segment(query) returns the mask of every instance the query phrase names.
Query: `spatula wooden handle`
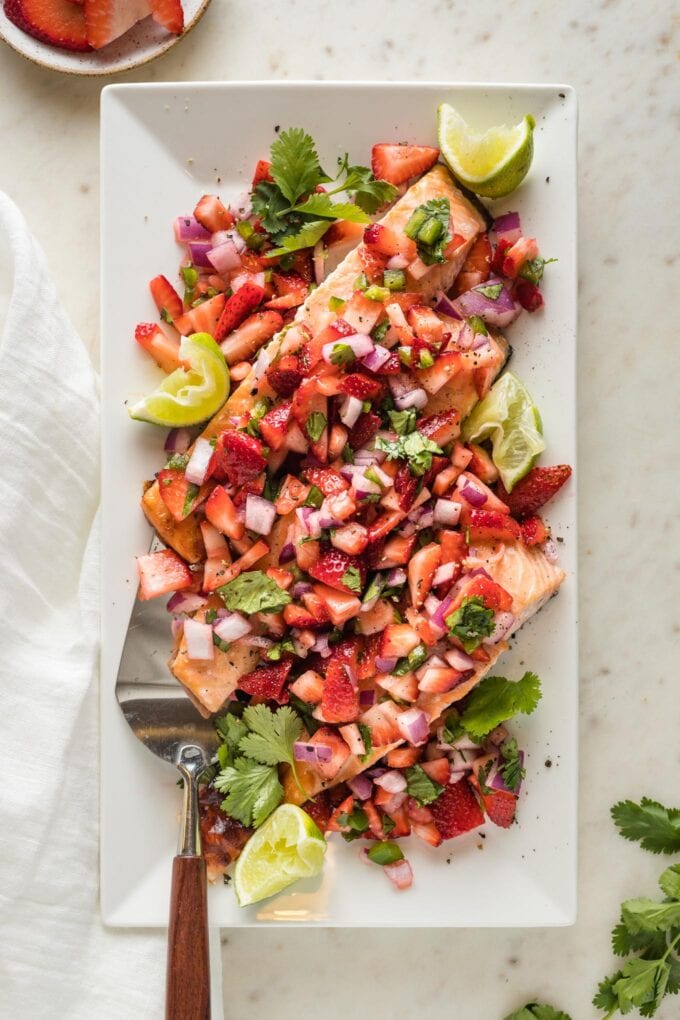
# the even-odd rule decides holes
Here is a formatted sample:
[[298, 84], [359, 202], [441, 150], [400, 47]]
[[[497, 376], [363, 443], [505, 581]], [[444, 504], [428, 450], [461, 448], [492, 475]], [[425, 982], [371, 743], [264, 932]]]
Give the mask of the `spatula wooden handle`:
[[210, 982], [206, 874], [205, 862], [201, 856], [176, 856], [173, 861], [168, 943], [166, 999], [166, 1020], [210, 1020]]

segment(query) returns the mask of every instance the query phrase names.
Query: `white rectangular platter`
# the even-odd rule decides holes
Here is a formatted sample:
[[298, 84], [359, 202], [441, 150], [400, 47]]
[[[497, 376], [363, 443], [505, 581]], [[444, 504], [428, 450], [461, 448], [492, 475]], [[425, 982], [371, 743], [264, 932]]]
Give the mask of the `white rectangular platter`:
[[[180, 796], [174, 770], [156, 760], [130, 733], [114, 698], [115, 677], [136, 588], [135, 556], [148, 550], [151, 534], [139, 507], [142, 482], [162, 466], [162, 431], [129, 420], [124, 402], [156, 386], [160, 372], [133, 341], [134, 324], [156, 317], [146, 285], [156, 273], [177, 274], [178, 252], [172, 237], [173, 218], [191, 211], [203, 192], [218, 192], [227, 200], [248, 188], [256, 159], [267, 156], [276, 127], [303, 126], [317, 141], [322, 163], [331, 167], [347, 151], [352, 162], [367, 165], [375, 141], [405, 141], [436, 145], [436, 108], [448, 100], [477, 128], [516, 122], [529, 111], [536, 119], [534, 160], [529, 177], [514, 195], [492, 206], [493, 213], [519, 209], [525, 233], [538, 237], [543, 254], [560, 260], [545, 273], [545, 310], [522, 318], [508, 329], [514, 371], [525, 381], [542, 413], [547, 446], [542, 463], [576, 463], [576, 98], [570, 87], [555, 85], [281, 83], [129, 84], [105, 88], [102, 98], [102, 364], [103, 398], [102, 496], [103, 506], [101, 705], [101, 903], [104, 922], [114, 926], [166, 925], [171, 860], [174, 853]], [[362, 863], [357, 845], [332, 839], [323, 876], [250, 908], [240, 910], [231, 889], [221, 884], [210, 890], [210, 921], [221, 926], [289, 925], [382, 926], [520, 926], [573, 924], [576, 907], [577, 762], [576, 487], [573, 479], [547, 513], [568, 577], [560, 592], [519, 634], [495, 671], [516, 679], [527, 667], [541, 675], [545, 695], [535, 714], [512, 725], [527, 753], [527, 775], [519, 805], [519, 823], [506, 832], [491, 825], [434, 850], [414, 838], [407, 851], [415, 876], [413, 888], [398, 894], [378, 870]]]

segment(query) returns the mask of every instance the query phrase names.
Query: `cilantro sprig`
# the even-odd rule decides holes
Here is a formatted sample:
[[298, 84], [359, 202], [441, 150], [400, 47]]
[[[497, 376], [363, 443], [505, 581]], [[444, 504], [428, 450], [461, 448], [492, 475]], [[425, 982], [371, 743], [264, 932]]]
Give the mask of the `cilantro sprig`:
[[518, 713], [531, 714], [537, 706], [541, 696], [541, 686], [539, 678], [535, 673], [526, 672], [520, 680], [513, 682], [501, 676], [488, 676], [467, 696], [465, 709], [461, 717], [461, 723], [465, 730], [473, 739], [485, 737], [500, 724]]
[[629, 800], [618, 803], [611, 808], [611, 815], [623, 838], [633, 841], [639, 841], [642, 848], [656, 854], [680, 853], [680, 809], [668, 809], [656, 801], [643, 797], [639, 805]]

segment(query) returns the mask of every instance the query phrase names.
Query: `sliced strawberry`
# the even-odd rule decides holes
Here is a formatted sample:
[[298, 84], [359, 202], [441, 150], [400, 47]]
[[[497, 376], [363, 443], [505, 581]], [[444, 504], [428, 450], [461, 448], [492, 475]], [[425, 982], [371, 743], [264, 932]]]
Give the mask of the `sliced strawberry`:
[[259, 310], [248, 317], [219, 344], [229, 366], [247, 359], [251, 359], [267, 340], [283, 327], [283, 318], [278, 312]]
[[[344, 591], [338, 591], [331, 587], [318, 583], [314, 588], [314, 592], [326, 607], [334, 626], [341, 627], [350, 619], [358, 615], [361, 610], [361, 603], [358, 597], [351, 595]], [[302, 548], [306, 548], [315, 543], [306, 543]]]
[[304, 303], [309, 293], [308, 284], [297, 273], [275, 273], [273, 275], [273, 282], [278, 296], [267, 302], [265, 307], [273, 309], [287, 309], [296, 307]]
[[470, 472], [487, 485], [492, 485], [498, 480], [499, 474], [496, 467], [488, 453], [481, 446], [469, 442], [468, 447], [472, 455], [468, 467]]
[[515, 818], [517, 803], [517, 797], [510, 792], [501, 790], [488, 794], [483, 794], [481, 798], [486, 813], [489, 819], [495, 824], [503, 828], [509, 828], [512, 824]]
[[212, 233], [230, 229], [234, 224], [234, 217], [216, 195], [203, 195], [194, 209], [194, 218], [204, 227]]
[[537, 285], [527, 280], [519, 279], [515, 285], [514, 295], [524, 309], [532, 314], [544, 305], [544, 299], [542, 294]]
[[184, 28], [184, 17], [181, 0], [148, 0], [154, 20], [173, 34], [181, 34]]
[[327, 831], [332, 832], [350, 832], [350, 827], [346, 822], [341, 820], [345, 816], [351, 814], [354, 808], [354, 798], [353, 794], [349, 794], [336, 808], [332, 813], [327, 825]]
[[261, 698], [282, 702], [284, 687], [293, 664], [293, 659], [287, 659], [278, 663], [262, 666], [240, 678], [238, 682], [238, 689], [242, 690], [248, 694]]
[[411, 557], [408, 567], [408, 577], [409, 591], [412, 605], [416, 609], [420, 608], [431, 591], [433, 577], [441, 562], [441, 548], [439, 544], [433, 542], [423, 547]]
[[534, 514], [558, 492], [572, 474], [572, 469], [568, 464], [544, 467], [535, 467], [520, 481], [516, 484], [510, 494], [500, 483], [498, 487], [498, 495], [508, 506], [512, 515], [519, 518], [523, 518]]
[[304, 503], [310, 491], [310, 487], [291, 475], [287, 475], [283, 482], [278, 494], [275, 505], [278, 514], [284, 516]]
[[310, 576], [330, 587], [343, 592], [351, 592], [357, 596], [364, 589], [366, 580], [366, 568], [362, 560], [336, 549], [332, 548], [323, 553], [320, 558], [309, 570]]
[[183, 315], [183, 305], [182, 300], [176, 290], [164, 275], [158, 275], [150, 281], [149, 286], [153, 299], [163, 319], [171, 323]]
[[406, 314], [407, 320], [416, 337], [430, 345], [437, 346], [443, 342], [445, 328], [444, 323], [432, 308], [421, 304], [412, 306]]
[[405, 235], [394, 230], [380, 223], [375, 223], [368, 226], [364, 232], [364, 244], [369, 248], [388, 258], [400, 255], [404, 256], [411, 263], [417, 256], [417, 248], [415, 242]]
[[440, 845], [443, 838], [437, 827], [433, 821], [425, 823], [413, 821], [411, 827], [412, 832], [431, 846], [436, 847]]
[[191, 587], [193, 580], [193, 576], [186, 563], [173, 550], [165, 549], [160, 551], [144, 555], [137, 558], [137, 568], [139, 576], [139, 600], [146, 600], [175, 591], [180, 591]]
[[233, 430], [227, 430], [219, 434], [210, 467], [210, 474], [220, 480], [227, 479], [234, 485], [241, 486], [251, 481], [266, 469], [266, 460], [264, 456], [262, 442], [244, 432]]
[[379, 179], [385, 180], [394, 185], [399, 185], [414, 177], [419, 175], [430, 169], [436, 162], [439, 156], [439, 149], [433, 147], [412, 145], [406, 145], [387, 143], [380, 143], [373, 146], [371, 160], [371, 165], [374, 176]]
[[264, 296], [264, 288], [248, 280], [241, 288], [227, 299], [214, 332], [214, 338], [219, 343], [247, 317], [254, 311], [261, 302]]
[[220, 293], [185, 312], [182, 316], [174, 320], [174, 325], [183, 336], [187, 336], [197, 332], [206, 332], [212, 336], [215, 336], [217, 325], [224, 308], [226, 299], [224, 294]]
[[462, 603], [463, 599], [481, 598], [486, 606], [496, 612], [507, 612], [512, 611], [513, 597], [498, 583], [482, 574], [474, 577], [464, 579], [456, 598], [449, 611], [454, 612]]
[[380, 286], [383, 284], [384, 274], [387, 264], [387, 257], [381, 254], [377, 251], [364, 245], [360, 245], [358, 249], [358, 253], [363, 273], [369, 284], [375, 284]]
[[368, 529], [356, 521], [352, 521], [343, 527], [335, 529], [331, 539], [331, 542], [334, 547], [351, 555], [356, 556], [360, 555], [365, 549], [368, 543]]
[[418, 681], [418, 687], [421, 692], [432, 694], [446, 693], [454, 688], [470, 675], [471, 671], [461, 671], [449, 666], [430, 665], [425, 668]]
[[135, 339], [140, 345], [157, 363], [165, 372], [169, 373], [180, 367], [179, 348], [179, 342], [170, 338], [156, 323], [139, 323], [135, 330]]
[[520, 237], [510, 248], [506, 250], [503, 261], [503, 274], [512, 279], [517, 277], [521, 269], [527, 261], [535, 259], [540, 252], [535, 238]]
[[245, 525], [238, 512], [231, 498], [223, 486], [217, 485], [210, 494], [205, 505], [205, 512], [207, 520], [223, 534], [237, 540], [243, 538], [245, 531]]
[[351, 448], [355, 450], [365, 445], [374, 437], [381, 427], [382, 423], [380, 417], [372, 412], [365, 412], [360, 415], [348, 436], [348, 442]]
[[420, 642], [416, 632], [409, 624], [391, 624], [385, 628], [382, 637], [380, 656], [384, 658], [400, 658], [405, 657], [418, 646]]
[[454, 285], [454, 296], [457, 296], [485, 282], [489, 277], [491, 269], [492, 249], [487, 233], [482, 233], [475, 241], [469, 251]]
[[325, 604], [314, 591], [303, 593], [302, 600], [306, 608], [310, 613], [318, 625], [327, 625], [331, 620], [328, 610]]
[[4, 11], [7, 17], [23, 31], [39, 40], [62, 49], [73, 51], [88, 51], [91, 47], [87, 35], [85, 16], [83, 9], [67, 0], [4, 0]]
[[333, 468], [307, 468], [304, 474], [311, 485], [315, 485], [326, 497], [330, 497], [341, 494], [349, 489], [349, 484], [343, 476]]
[[532, 516], [520, 521], [520, 527], [523, 543], [529, 547], [541, 544], [549, 538], [550, 532], [540, 517], [536, 516]]
[[328, 661], [321, 705], [321, 709], [324, 719], [331, 723], [351, 723], [359, 716], [359, 695], [357, 683], [357, 658], [358, 644], [356, 640], [346, 640], [336, 647]]
[[441, 564], [453, 563], [461, 563], [468, 553], [468, 546], [463, 535], [459, 532], [449, 531], [441, 531], [436, 535], [441, 546], [442, 554]]
[[182, 521], [206, 498], [210, 489], [209, 485], [198, 486], [194, 485], [187, 480], [183, 470], [173, 469], [163, 469], [156, 474], [160, 495], [166, 507], [175, 521]]
[[98, 49], [124, 34], [136, 23], [150, 14], [152, 9], [148, 0], [85, 0], [84, 9], [88, 41], [93, 48]]
[[398, 505], [400, 509], [406, 511], [410, 510], [416, 500], [419, 483], [419, 479], [412, 475], [408, 463], [402, 463], [397, 472], [394, 479], [394, 490], [398, 497]]
[[263, 181], [272, 181], [271, 172], [270, 174], [271, 163], [268, 161], [263, 159], [259, 159], [256, 165], [252, 180], [252, 188]]
[[361, 723], [370, 729], [372, 742], [375, 747], [381, 747], [402, 739], [396, 723], [394, 715], [388, 706], [392, 705], [395, 709], [394, 703], [388, 701], [371, 706], [361, 717]]
[[269, 384], [278, 395], [284, 397], [291, 397], [301, 384], [303, 378], [298, 357], [294, 355], [288, 355], [281, 358], [268, 369], [266, 374]]
[[417, 680], [414, 673], [409, 672], [402, 676], [396, 676], [389, 674], [375, 678], [377, 685], [389, 693], [392, 698], [401, 702], [414, 702], [418, 695], [418, 687]]
[[291, 410], [291, 401], [286, 401], [276, 405], [261, 418], [259, 422], [260, 433], [266, 445], [275, 451], [280, 449], [286, 443], [286, 436]]
[[513, 518], [499, 512], [473, 508], [464, 515], [464, 521], [468, 537], [469, 544], [473, 545], [479, 543], [500, 541], [510, 543], [520, 540], [521, 534], [518, 523]]
[[353, 396], [361, 400], [368, 400], [376, 397], [382, 392], [384, 388], [382, 383], [375, 379], [358, 372], [343, 376], [340, 382], [340, 392]]
[[283, 609], [283, 617], [286, 624], [290, 627], [302, 629], [312, 629], [320, 625], [312, 613], [307, 609], [294, 603], [290, 603]]
[[[316, 379], [306, 379], [293, 394], [292, 409], [292, 415], [299, 426], [304, 436], [310, 441], [312, 451], [320, 461], [325, 462], [327, 458], [328, 442], [328, 402], [326, 397], [317, 390]], [[320, 434], [313, 428], [319, 424], [324, 425]]]
[[460, 413], [454, 408], [452, 408], [421, 419], [417, 424], [417, 430], [442, 448], [457, 438], [460, 433]]
[[404, 511], [400, 510], [393, 510], [383, 514], [372, 523], [369, 528], [369, 544], [383, 540], [387, 534], [400, 524], [404, 519], [406, 515]]
[[305, 672], [290, 684], [290, 692], [308, 704], [320, 704], [323, 696], [324, 686], [324, 680], [322, 676], [315, 671], [310, 669]]
[[444, 839], [453, 838], [466, 832], [479, 827], [484, 823], [484, 816], [470, 784], [465, 778], [452, 785], [447, 785], [441, 795], [430, 806], [435, 824]]
[[401, 374], [402, 366], [397, 352], [395, 350], [383, 364], [380, 369], [375, 370], [377, 375], [396, 375]]
[[442, 756], [438, 758], [422, 762], [421, 766], [430, 779], [442, 785], [448, 784], [451, 773], [451, 766], [448, 758]]
[[311, 767], [327, 780], [333, 780], [349, 757], [350, 753], [348, 746], [335, 730], [322, 725], [309, 740], [308, 743], [314, 745], [323, 745], [331, 748], [332, 754], [331, 760], [327, 762], [317, 762]]
[[387, 764], [390, 768], [395, 768], [399, 769], [411, 767], [419, 761], [422, 755], [422, 748], [410, 747], [400, 747], [389, 752], [386, 758]]
[[396, 535], [388, 539], [385, 543], [381, 555], [376, 563], [376, 567], [382, 570], [402, 566], [408, 563], [414, 548], [417, 537], [415, 534], [411, 536]]
[[512, 248], [513, 242], [505, 238], [500, 238], [497, 244], [492, 257], [490, 265], [490, 270], [496, 274], [502, 275], [505, 257], [506, 253]]

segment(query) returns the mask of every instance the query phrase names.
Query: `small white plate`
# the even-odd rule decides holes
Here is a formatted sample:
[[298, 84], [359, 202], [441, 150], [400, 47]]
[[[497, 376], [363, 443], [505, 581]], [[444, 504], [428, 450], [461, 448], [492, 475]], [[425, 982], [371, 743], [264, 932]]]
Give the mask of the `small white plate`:
[[[105, 88], [102, 103], [102, 189], [103, 569], [101, 689], [102, 754], [101, 839], [101, 900], [104, 922], [114, 926], [166, 925], [171, 860], [175, 849], [179, 794], [174, 771], [154, 758], [131, 734], [114, 699], [115, 676], [137, 584], [134, 556], [149, 549], [150, 531], [139, 508], [142, 482], [161, 466], [163, 431], [128, 420], [124, 401], [156, 385], [160, 373], [133, 341], [134, 324], [157, 316], [146, 287], [149, 279], [161, 272], [174, 279], [180, 255], [171, 234], [174, 216], [190, 212], [203, 192], [216, 191], [228, 199], [248, 187], [256, 159], [267, 156], [276, 126], [303, 126], [317, 141], [323, 165], [330, 167], [347, 150], [353, 162], [368, 163], [373, 142], [394, 139], [436, 145], [436, 106], [447, 99], [478, 127], [517, 122], [528, 111], [536, 117], [535, 156], [530, 175], [517, 193], [494, 207], [495, 212], [520, 209], [524, 231], [539, 238], [542, 253], [560, 259], [546, 274], [544, 311], [523, 317], [507, 331], [514, 350], [513, 368], [527, 384], [542, 412], [548, 446], [542, 463], [575, 463], [576, 209], [576, 98], [571, 88], [554, 85], [276, 83], [124, 85]], [[520, 798], [519, 823], [506, 832], [488, 824], [478, 833], [444, 843], [437, 851], [414, 838], [406, 850], [416, 876], [411, 890], [398, 894], [379, 870], [361, 862], [357, 845], [331, 839], [324, 875], [252, 908], [238, 909], [232, 890], [221, 885], [210, 891], [211, 922], [224, 926], [284, 925], [519, 926], [573, 924], [576, 907], [577, 761], [576, 490], [573, 480], [550, 508], [549, 517], [568, 577], [559, 595], [524, 628], [497, 670], [515, 678], [530, 667], [542, 677], [545, 695], [536, 712], [512, 725], [527, 753], [527, 779]]]
[[17, 52], [33, 62], [49, 69], [76, 75], [101, 76], [125, 71], [149, 62], [166, 52], [183, 39], [202, 17], [211, 0], [183, 0], [185, 28], [181, 35], [173, 35], [149, 17], [139, 22], [122, 36], [99, 51], [75, 52], [61, 49], [36, 39], [19, 28], [8, 18], [0, 3], [0, 37]]

